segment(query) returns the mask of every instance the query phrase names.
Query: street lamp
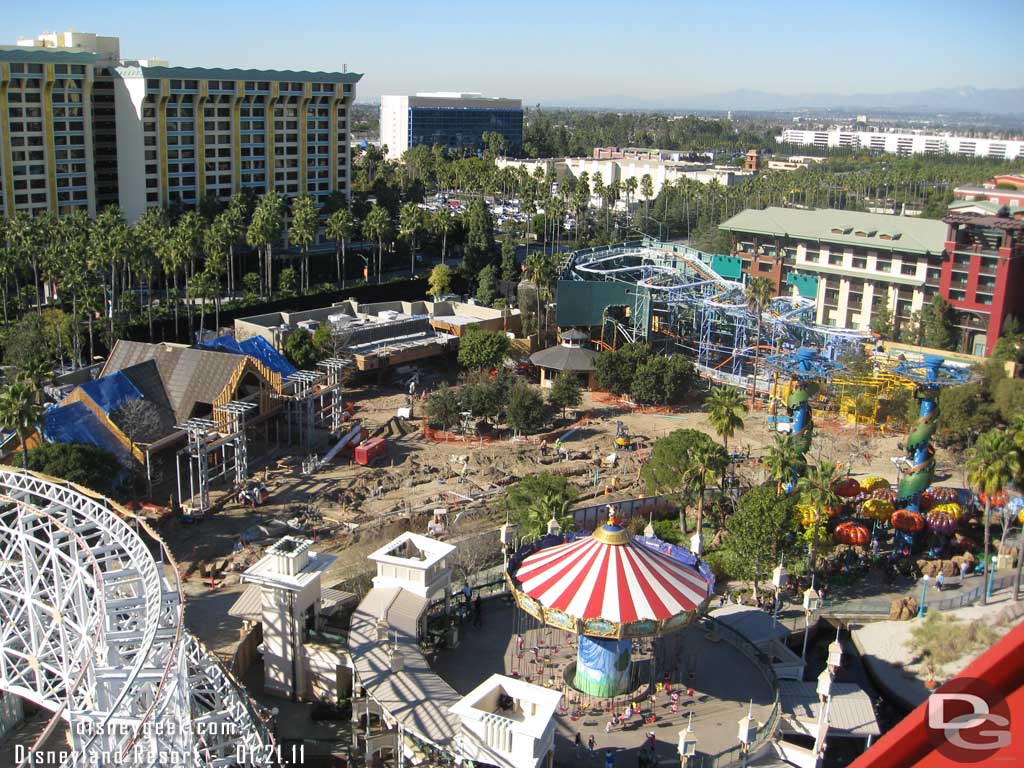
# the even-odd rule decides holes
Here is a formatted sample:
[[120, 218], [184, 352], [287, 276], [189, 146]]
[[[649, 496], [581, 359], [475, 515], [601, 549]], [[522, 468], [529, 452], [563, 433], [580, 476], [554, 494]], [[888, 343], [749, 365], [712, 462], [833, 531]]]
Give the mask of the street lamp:
[[773, 612], [773, 618], [777, 617], [780, 609], [782, 597], [782, 591], [788, 583], [788, 575], [784, 568], [784, 554], [780, 559], [780, 563], [772, 572], [772, 583], [776, 592], [775, 610]]
[[559, 535], [561, 532], [561, 526], [557, 520], [553, 515], [547, 524], [547, 529], [548, 535]]
[[741, 765], [745, 768], [751, 747], [756, 738], [758, 724], [752, 715], [752, 700], [751, 700], [748, 714], [738, 721], [738, 736], [740, 744], [742, 759]]
[[697, 738], [692, 728], [692, 709], [689, 714], [688, 725], [687, 730], [679, 732], [679, 741], [678, 752], [684, 767], [689, 764], [690, 758], [695, 756], [696, 750]]
[[929, 578], [928, 574], [924, 574], [922, 581], [922, 591], [921, 598], [917, 615], [919, 618], [924, 616], [926, 611], [926, 597]]
[[816, 689], [821, 707], [814, 746], [815, 765], [820, 767], [824, 753], [829, 725], [829, 714], [834, 678], [832, 671], [827, 667], [818, 677]]
[[988, 580], [986, 588], [986, 600], [990, 599], [991, 597], [995, 573], [998, 561], [996, 556], [992, 554], [991, 561], [991, 566], [989, 570]]
[[820, 598], [818, 593], [814, 588], [814, 578], [812, 574], [812, 581], [811, 585], [803, 594], [803, 605], [805, 617], [805, 631], [801, 658], [802, 662], [805, 662], [809, 633], [809, 622], [811, 614], [818, 609], [820, 602]]

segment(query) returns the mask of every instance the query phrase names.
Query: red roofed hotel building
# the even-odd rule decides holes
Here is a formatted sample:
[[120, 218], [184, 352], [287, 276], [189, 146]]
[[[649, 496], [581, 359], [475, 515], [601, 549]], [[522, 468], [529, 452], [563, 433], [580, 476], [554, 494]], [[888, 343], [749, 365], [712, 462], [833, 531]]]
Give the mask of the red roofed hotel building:
[[972, 201], [982, 199], [1013, 208], [1024, 208], [1024, 176], [1016, 175], [1000, 175], [980, 185], [967, 185], [954, 188], [954, 196], [955, 200]]
[[[941, 294], [960, 312], [975, 315], [985, 323], [981, 327], [986, 328], [984, 354], [990, 355], [1001, 333], [1007, 316], [1024, 314], [1024, 221], [1010, 218], [962, 213], [954, 213], [944, 219], [948, 226], [940, 285]], [[976, 343], [967, 350], [975, 351]]]
[[990, 355], [1009, 315], [1024, 315], [1024, 220], [972, 213], [951, 213], [942, 221], [828, 209], [769, 208], [745, 210], [719, 225], [732, 236], [731, 256], [715, 256], [711, 266], [728, 279], [742, 279], [743, 275], [768, 277], [779, 295], [797, 294], [817, 300], [816, 323], [836, 327], [868, 331], [873, 317], [884, 303], [893, 311], [899, 328], [938, 294], [955, 307], [960, 350], [979, 355]]

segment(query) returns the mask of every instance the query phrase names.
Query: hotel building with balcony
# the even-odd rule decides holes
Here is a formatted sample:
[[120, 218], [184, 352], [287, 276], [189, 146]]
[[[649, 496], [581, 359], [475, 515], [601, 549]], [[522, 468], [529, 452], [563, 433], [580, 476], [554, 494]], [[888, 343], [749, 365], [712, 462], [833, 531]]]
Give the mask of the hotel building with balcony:
[[943, 134], [927, 134], [918, 132], [881, 130], [869, 131], [835, 128], [817, 130], [786, 129], [775, 139], [779, 143], [801, 146], [812, 146], [820, 150], [832, 148], [844, 148], [894, 154], [902, 156], [917, 155], [949, 155], [1011, 160], [1024, 156], [1024, 141], [995, 138], [981, 138]]
[[950, 214], [944, 221], [827, 209], [815, 210], [768, 208], [745, 210], [719, 225], [732, 236], [731, 259], [719, 262], [734, 267], [733, 277], [762, 276], [771, 280], [778, 295], [797, 294], [817, 300], [817, 323], [842, 328], [869, 330], [873, 315], [886, 303], [899, 326], [939, 294], [954, 307], [963, 350], [978, 355], [990, 354], [1008, 315], [1024, 312], [1024, 222], [993, 216]]
[[192, 208], [209, 195], [224, 200], [236, 192], [249, 190], [259, 195], [273, 189], [289, 198], [306, 192], [321, 202], [334, 192], [350, 198], [350, 143], [348, 114], [360, 73], [172, 67], [165, 60], [121, 60], [118, 39], [68, 31], [23, 40], [0, 51], [0, 184], [5, 216], [20, 210], [66, 214], [80, 206], [92, 214], [108, 203], [118, 203], [128, 221], [136, 221], [147, 207], [181, 205]]
[[453, 150], [469, 149], [480, 152], [484, 149], [483, 133], [491, 132], [500, 133], [504, 138], [509, 151], [518, 151], [523, 141], [523, 109], [521, 100], [495, 97], [485, 97], [480, 93], [439, 92], [410, 95], [382, 95], [380, 111], [380, 138], [389, 158], [398, 159], [411, 147], [422, 145], [430, 147], [437, 145]]

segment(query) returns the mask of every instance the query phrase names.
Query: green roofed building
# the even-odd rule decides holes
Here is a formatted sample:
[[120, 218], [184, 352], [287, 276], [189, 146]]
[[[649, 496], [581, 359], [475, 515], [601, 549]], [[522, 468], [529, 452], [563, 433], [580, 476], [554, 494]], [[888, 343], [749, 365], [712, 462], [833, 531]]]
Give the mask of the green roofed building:
[[868, 330], [874, 313], [883, 303], [896, 312], [897, 323], [909, 321], [912, 313], [920, 310], [929, 299], [939, 294], [948, 226], [943, 221], [829, 209], [797, 209], [772, 207], [763, 210], [747, 209], [719, 225], [731, 235], [731, 254], [742, 260], [742, 273], [769, 278], [779, 295], [797, 295], [817, 299], [816, 323], [841, 328]]

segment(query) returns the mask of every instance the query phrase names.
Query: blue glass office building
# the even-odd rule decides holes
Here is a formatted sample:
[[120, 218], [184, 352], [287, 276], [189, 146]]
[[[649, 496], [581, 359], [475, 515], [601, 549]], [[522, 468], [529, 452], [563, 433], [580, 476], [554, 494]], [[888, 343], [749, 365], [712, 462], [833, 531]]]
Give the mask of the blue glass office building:
[[519, 152], [523, 142], [523, 111], [521, 101], [510, 99], [485, 98], [477, 94], [450, 94], [424, 95], [408, 97], [383, 97], [381, 109], [381, 140], [389, 149], [389, 155], [398, 156], [410, 147], [422, 145], [431, 146], [438, 145], [454, 150], [468, 149], [479, 151], [484, 149], [483, 134], [496, 131], [504, 136], [508, 152]]

